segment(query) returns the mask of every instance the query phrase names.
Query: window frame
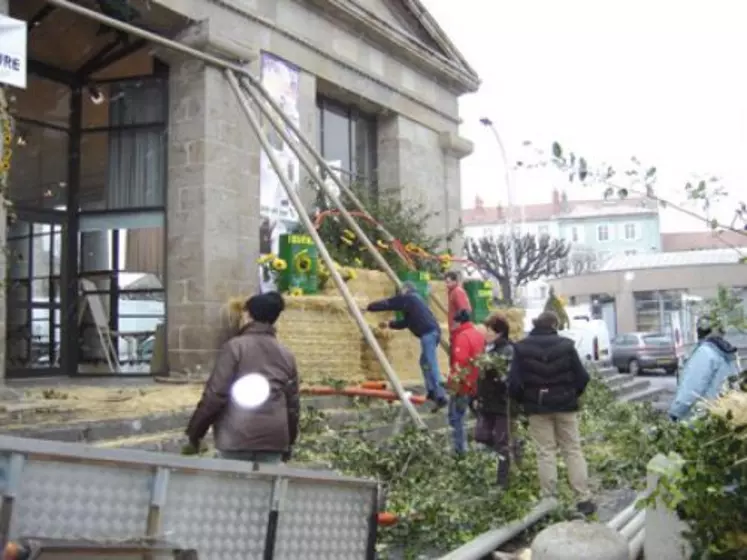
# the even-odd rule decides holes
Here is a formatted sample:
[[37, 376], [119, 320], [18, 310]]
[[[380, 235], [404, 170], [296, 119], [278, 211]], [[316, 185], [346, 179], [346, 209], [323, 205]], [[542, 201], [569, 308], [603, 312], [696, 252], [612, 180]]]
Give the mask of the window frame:
[[[596, 236], [598, 242], [610, 242], [610, 230], [608, 224], [598, 224], [596, 227]], [[603, 239], [602, 236], [602, 230], [605, 234]]]

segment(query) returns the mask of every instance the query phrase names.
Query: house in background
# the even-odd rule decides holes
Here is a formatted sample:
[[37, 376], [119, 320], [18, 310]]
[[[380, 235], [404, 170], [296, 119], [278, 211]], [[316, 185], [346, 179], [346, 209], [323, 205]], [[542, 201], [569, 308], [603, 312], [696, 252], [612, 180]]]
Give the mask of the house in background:
[[[655, 202], [645, 199], [584, 200], [580, 201], [570, 200], [556, 188], [549, 203], [515, 206], [512, 215], [514, 231], [521, 234], [548, 235], [568, 241], [572, 245], [569, 257], [569, 274], [579, 274], [600, 269], [610, 257], [660, 252], [661, 248], [661, 238], [658, 207]], [[508, 209], [501, 207], [486, 207], [478, 196], [474, 208], [464, 210], [462, 215], [465, 237], [476, 238], [505, 235], [508, 231]], [[524, 306], [533, 307], [542, 304], [547, 297], [549, 286], [545, 279], [530, 282], [521, 291]]]

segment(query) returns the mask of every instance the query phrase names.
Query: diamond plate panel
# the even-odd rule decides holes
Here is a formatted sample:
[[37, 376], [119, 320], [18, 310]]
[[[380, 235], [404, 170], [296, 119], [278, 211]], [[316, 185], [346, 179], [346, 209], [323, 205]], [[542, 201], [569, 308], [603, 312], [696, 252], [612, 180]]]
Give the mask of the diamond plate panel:
[[279, 515], [279, 524], [274, 557], [279, 560], [366, 560], [370, 518], [372, 514], [373, 496], [371, 488], [357, 488], [321, 482], [310, 482], [299, 480], [289, 480], [287, 494]]
[[262, 560], [269, 512], [272, 487], [272, 480], [256, 479], [226, 475], [218, 476], [206, 473], [197, 475], [193, 474], [173, 472], [170, 479], [165, 507], [162, 512], [162, 529], [165, 539], [184, 547], [198, 549], [200, 560]]
[[105, 540], [140, 538], [144, 535], [150, 498], [151, 471], [111, 466], [29, 460], [24, 467], [20, 490], [13, 511], [11, 526], [11, 537], [26, 536], [73, 539], [78, 538]]

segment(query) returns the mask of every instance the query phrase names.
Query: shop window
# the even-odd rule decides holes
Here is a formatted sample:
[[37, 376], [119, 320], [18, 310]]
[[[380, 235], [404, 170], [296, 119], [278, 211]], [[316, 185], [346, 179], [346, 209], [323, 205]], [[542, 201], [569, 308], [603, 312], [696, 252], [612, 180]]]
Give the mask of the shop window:
[[[79, 246], [79, 281], [81, 285], [80, 373], [108, 372], [115, 357], [121, 373], [143, 373], [149, 371], [153, 344], [157, 328], [165, 322], [165, 297], [164, 274], [165, 266], [163, 212], [150, 212], [127, 214], [102, 213], [81, 216]], [[112, 340], [113, 355], [107, 355], [107, 340]]]
[[69, 139], [67, 131], [30, 121], [19, 119], [16, 124], [16, 128], [9, 179], [9, 193], [11, 201], [20, 207], [38, 209], [58, 209], [66, 207], [68, 188], [68, 147]]
[[339, 171], [339, 177], [349, 184], [356, 183], [368, 186], [372, 192], [376, 193], [376, 178], [377, 154], [376, 119], [357, 110], [326, 98], [319, 98], [317, 103], [318, 111], [319, 148], [323, 157], [333, 169]]
[[165, 198], [166, 168], [166, 82], [159, 78], [124, 81], [95, 87], [89, 94], [83, 110], [84, 134], [81, 143], [81, 175], [80, 206], [82, 210], [113, 210], [154, 208], [163, 207]]

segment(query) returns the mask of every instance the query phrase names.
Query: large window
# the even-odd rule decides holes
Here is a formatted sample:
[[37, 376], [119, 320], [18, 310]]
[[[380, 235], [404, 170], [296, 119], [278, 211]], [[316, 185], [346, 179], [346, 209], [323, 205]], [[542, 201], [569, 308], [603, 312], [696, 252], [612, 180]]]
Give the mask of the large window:
[[165, 258], [164, 214], [166, 175], [166, 102], [167, 82], [164, 77], [147, 77], [97, 85], [89, 90], [83, 109], [83, 137], [81, 143], [81, 187], [79, 196], [78, 279], [81, 295], [79, 333], [79, 373], [97, 373], [115, 370], [119, 373], [139, 373], [149, 371], [153, 343], [157, 328], [165, 322], [165, 291], [164, 280]]
[[325, 98], [320, 97], [317, 102], [318, 112], [318, 129], [319, 133], [318, 144], [323, 157], [333, 169], [339, 170], [341, 179], [348, 183], [357, 183], [368, 186], [374, 195], [376, 191], [377, 143], [376, 118], [364, 114], [355, 109]]

